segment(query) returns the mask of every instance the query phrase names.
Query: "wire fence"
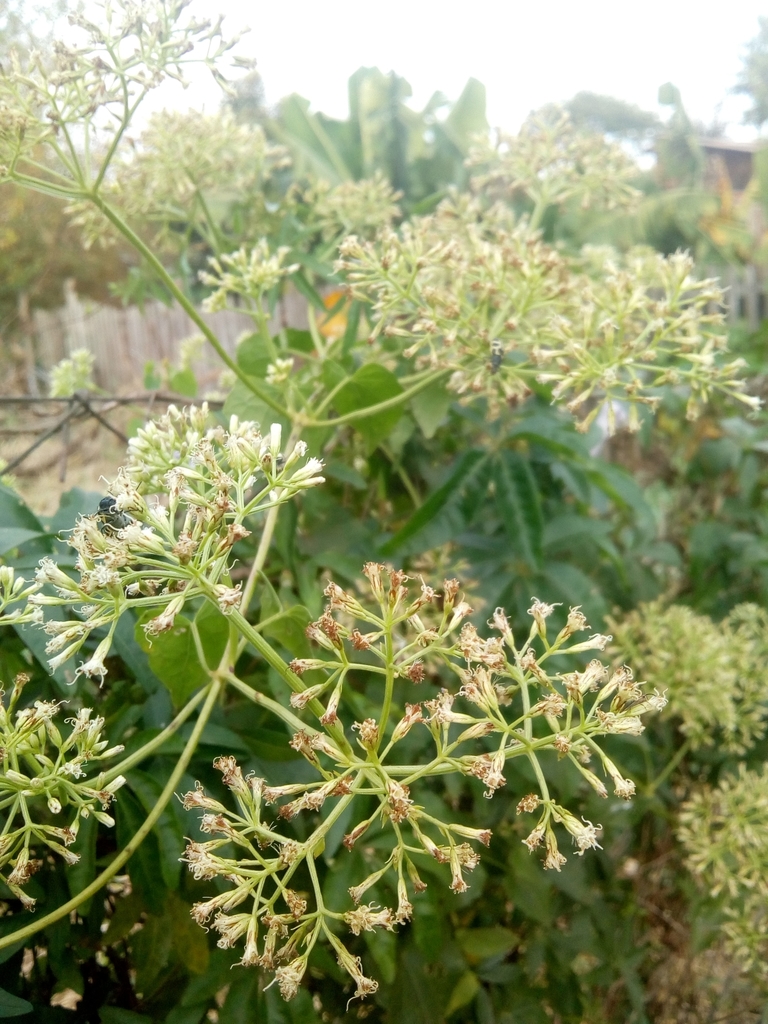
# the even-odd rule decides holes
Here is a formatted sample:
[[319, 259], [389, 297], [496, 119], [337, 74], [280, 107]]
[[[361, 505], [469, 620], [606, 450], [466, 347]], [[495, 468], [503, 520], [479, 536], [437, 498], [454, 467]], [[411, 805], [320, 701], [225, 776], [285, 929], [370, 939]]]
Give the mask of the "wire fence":
[[[8, 480], [15, 470], [22, 480], [44, 480], [47, 488], [52, 484], [50, 471], [57, 466], [60, 485], [67, 479], [71, 453], [76, 452], [79, 461], [97, 458], [104, 447], [97, 434], [113, 435], [124, 445], [127, 441], [126, 430], [131, 420], [164, 412], [170, 402], [184, 403], [190, 400], [177, 394], [145, 390], [146, 363], [179, 367], [182, 343], [200, 330], [181, 308], [150, 301], [143, 306], [114, 307], [83, 300], [77, 295], [72, 282], [66, 282], [63, 306], [53, 310], [30, 309], [24, 295], [20, 296], [16, 327], [11, 338], [4, 338], [0, 354], [0, 476]], [[65, 399], [46, 398], [51, 368], [78, 349], [86, 349], [94, 355], [94, 379], [99, 391], [79, 391]], [[201, 315], [233, 357], [241, 335], [254, 331], [253, 320], [244, 312], [234, 310]], [[271, 327], [274, 334], [282, 327], [307, 328], [307, 303], [299, 293], [288, 291], [276, 308]], [[224, 366], [210, 345], [202, 345], [192, 361], [201, 394], [214, 387]], [[211, 407], [220, 407], [222, 402], [209, 399]]]

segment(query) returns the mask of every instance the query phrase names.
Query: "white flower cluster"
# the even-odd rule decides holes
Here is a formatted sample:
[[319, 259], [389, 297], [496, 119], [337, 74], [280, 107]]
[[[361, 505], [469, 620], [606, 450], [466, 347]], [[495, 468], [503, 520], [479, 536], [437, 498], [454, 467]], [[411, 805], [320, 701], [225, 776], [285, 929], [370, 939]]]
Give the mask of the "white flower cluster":
[[[35, 900], [22, 887], [43, 861], [36, 859], [35, 850], [40, 844], [63, 858], [67, 864], [76, 864], [80, 856], [69, 848], [76, 840], [81, 821], [91, 815], [107, 826], [114, 826], [114, 820], [106, 811], [125, 779], [121, 774], [87, 776], [92, 763], [108, 760], [123, 750], [122, 746], [111, 746], [103, 736], [104, 718], [92, 716], [91, 708], [82, 708], [66, 722], [72, 727], [64, 734], [54, 723], [60, 704], [37, 700], [32, 707], [14, 710], [29, 676], [18, 675], [6, 707], [0, 702], [0, 745], [3, 769], [0, 775], [0, 805], [3, 824], [0, 840], [0, 877], [26, 909], [34, 909]], [[43, 824], [34, 820], [36, 807], [43, 804], [54, 819], [67, 810], [72, 812], [68, 825]], [[6, 864], [11, 866], [10, 872], [5, 873]]]
[[229, 577], [233, 546], [252, 534], [253, 516], [323, 482], [321, 460], [306, 457], [307, 445], [299, 441], [283, 455], [281, 426], [275, 424], [264, 437], [254, 423], [231, 418], [229, 428], [210, 426], [207, 407], [179, 410], [172, 405], [159, 421], [146, 425], [130, 443], [127, 464], [109, 486], [108, 511], [79, 518], [67, 541], [76, 550], [78, 579], [67, 574], [50, 557], [42, 560], [36, 574], [37, 592], [27, 597], [31, 609], [62, 605], [76, 607], [76, 618], [47, 620], [42, 626], [51, 638], [46, 647], [54, 671], [78, 652], [93, 630], [108, 630], [90, 657], [79, 665], [76, 674], [103, 680], [107, 670], [105, 664], [119, 616], [129, 607], [156, 613], [143, 626], [149, 638], [171, 629], [185, 604], [197, 597], [207, 598], [226, 615], [239, 606], [242, 593]]
[[209, 260], [213, 273], [204, 271], [200, 273], [200, 280], [215, 290], [203, 301], [204, 310], [210, 312], [226, 309], [229, 295], [238, 295], [260, 304], [263, 295], [273, 288], [284, 278], [299, 269], [299, 264], [283, 265], [289, 249], [281, 246], [272, 254], [267, 239], [263, 238], [249, 250], [244, 247], [235, 252], [222, 256], [220, 260], [214, 257]]
[[[490, 623], [495, 633], [484, 639], [467, 619], [472, 611], [455, 580], [446, 580], [441, 596], [425, 582], [412, 594], [406, 573], [372, 562], [364, 566], [374, 605], [330, 581], [326, 588], [327, 609], [305, 632], [320, 649], [320, 657], [294, 659], [281, 674], [293, 691], [283, 719], [297, 727], [290, 744], [317, 772], [316, 780], [270, 787], [262, 778], [246, 777], [231, 755], [215, 761], [238, 807], [233, 811], [198, 787], [184, 797], [185, 808], [202, 810], [201, 829], [213, 837], [187, 846], [185, 859], [196, 879], [218, 879], [218, 892], [192, 908], [195, 920], [218, 931], [223, 948], [245, 939], [242, 963], [273, 970], [285, 998], [295, 995], [313, 944], [323, 934], [356, 984], [355, 996], [362, 997], [376, 990], [330, 925], [342, 919], [355, 936], [381, 927], [390, 931], [412, 919], [413, 899], [426, 887], [417, 867], [421, 859], [445, 865], [452, 893], [463, 894], [481, 857], [472, 844], [490, 845], [491, 829], [443, 819], [414, 799], [413, 786], [431, 776], [457, 772], [484, 785], [488, 799], [506, 785], [505, 766], [511, 758], [526, 757], [534, 767], [541, 791], [520, 798], [517, 813], [540, 812], [537, 824], [523, 841], [531, 852], [544, 845], [544, 868], [560, 870], [566, 859], [558, 847], [555, 824], [569, 835], [579, 856], [598, 845], [600, 826], [579, 818], [551, 797], [539, 760], [549, 752], [568, 760], [599, 796], [608, 797], [605, 783], [586, 765], [595, 755], [621, 800], [631, 799], [635, 788], [596, 742], [603, 734], [637, 734], [643, 730], [641, 715], [664, 707], [664, 697], [645, 693], [626, 666], [611, 673], [595, 658], [582, 670], [549, 675], [544, 667], [548, 658], [605, 649], [611, 638], [600, 633], [573, 643], [574, 634], [588, 628], [583, 612], [573, 607], [550, 643], [546, 624], [556, 607], [534, 598], [530, 611], [532, 623], [524, 644], [517, 645], [505, 614], [497, 608]], [[348, 887], [352, 908], [328, 907], [319, 887], [314, 861], [328, 831], [350, 805], [354, 808], [341, 845], [350, 852], [362, 840], [377, 854], [367, 876]], [[346, 717], [348, 681], [371, 677], [367, 692], [381, 694], [381, 711], [356, 721]], [[430, 730], [435, 753], [409, 765], [406, 754], [392, 752], [415, 729]], [[304, 864], [312, 881], [315, 907], [291, 888], [291, 880]], [[300, 815], [316, 816], [293, 838], [278, 827]], [[413, 688], [430, 683], [433, 696], [412, 700]], [[366, 795], [366, 818], [354, 813], [357, 795]], [[390, 908], [371, 901], [388, 891], [395, 895]], [[459, 678], [458, 690], [442, 685], [447, 671]], [[310, 712], [312, 725], [295, 717]], [[359, 708], [358, 693], [348, 706]]]

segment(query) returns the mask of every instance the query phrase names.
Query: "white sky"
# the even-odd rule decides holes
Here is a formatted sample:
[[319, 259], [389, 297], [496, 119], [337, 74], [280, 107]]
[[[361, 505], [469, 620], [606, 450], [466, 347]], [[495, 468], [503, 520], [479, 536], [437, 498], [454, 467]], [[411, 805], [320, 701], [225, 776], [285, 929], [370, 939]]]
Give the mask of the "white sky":
[[[728, 94], [736, 79], [744, 46], [758, 31], [758, 15], [768, 14], [766, 0], [731, 0], [728, 4], [685, 0], [496, 0], [333, 0], [273, 0], [259, 4], [242, 0], [220, 0], [214, 9], [222, 11], [231, 30], [248, 24], [251, 30], [239, 49], [257, 58], [269, 104], [294, 91], [308, 97], [314, 108], [339, 117], [347, 116], [347, 79], [361, 64], [395, 71], [409, 80], [414, 93], [412, 104], [420, 108], [437, 89], [455, 99], [470, 75], [486, 84], [490, 124], [514, 131], [529, 111], [547, 102], [565, 100], [581, 89], [612, 95], [654, 110], [659, 85], [670, 80], [678, 86], [690, 115], [709, 123], [718, 111], [732, 138], [751, 138], [754, 132], [739, 125], [746, 100]], [[214, 93], [200, 83], [167, 103], [181, 107], [217, 105]]]

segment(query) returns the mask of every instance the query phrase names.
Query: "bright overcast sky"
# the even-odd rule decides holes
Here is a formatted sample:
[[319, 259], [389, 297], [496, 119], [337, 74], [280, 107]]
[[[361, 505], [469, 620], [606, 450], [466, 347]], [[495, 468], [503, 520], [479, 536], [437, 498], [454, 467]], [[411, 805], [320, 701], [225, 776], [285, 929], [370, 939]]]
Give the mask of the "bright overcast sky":
[[[680, 89], [691, 116], [709, 123], [718, 111], [733, 138], [751, 137], [751, 130], [738, 127], [745, 100], [728, 95], [738, 73], [745, 43], [758, 32], [758, 16], [768, 12], [761, 0], [733, 0], [725, 5], [677, 0], [525, 0], [468, 0], [462, 3], [432, 0], [337, 0], [274, 0], [259, 4], [222, 0], [215, 7], [226, 14], [225, 26], [252, 28], [239, 47], [257, 58], [269, 104], [294, 91], [310, 99], [313, 108], [341, 118], [347, 114], [346, 80], [361, 64], [395, 71], [411, 82], [414, 106], [421, 107], [436, 89], [455, 99], [470, 75], [486, 84], [490, 124], [514, 130], [530, 110], [550, 101], [564, 101], [580, 90], [609, 94], [654, 110], [659, 85], [672, 80]], [[211, 94], [197, 86], [172, 103], [182, 106], [211, 106]]]

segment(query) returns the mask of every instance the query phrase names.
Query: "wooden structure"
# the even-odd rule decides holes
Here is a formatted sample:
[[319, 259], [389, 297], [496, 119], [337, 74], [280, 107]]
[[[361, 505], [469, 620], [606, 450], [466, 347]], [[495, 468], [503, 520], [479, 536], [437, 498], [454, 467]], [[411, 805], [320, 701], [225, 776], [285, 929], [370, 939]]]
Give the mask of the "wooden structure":
[[[19, 311], [17, 338], [22, 352], [28, 393], [36, 393], [37, 376], [44, 381], [53, 366], [79, 348], [90, 350], [95, 356], [94, 376], [99, 387], [112, 394], [142, 389], [146, 363], [160, 364], [166, 360], [171, 367], [179, 363], [181, 342], [201, 332], [180, 307], [151, 302], [145, 304], [143, 311], [137, 306], [115, 307], [82, 301], [69, 282], [65, 288], [64, 305], [54, 310], [28, 309], [22, 299]], [[255, 330], [253, 320], [245, 312], [224, 311], [202, 315], [228, 352], [234, 356], [238, 338]], [[297, 292], [289, 292], [277, 308], [272, 326], [275, 333], [281, 326], [307, 328], [306, 302]], [[213, 384], [224, 366], [209, 345], [204, 345], [193, 366], [200, 384]]]

